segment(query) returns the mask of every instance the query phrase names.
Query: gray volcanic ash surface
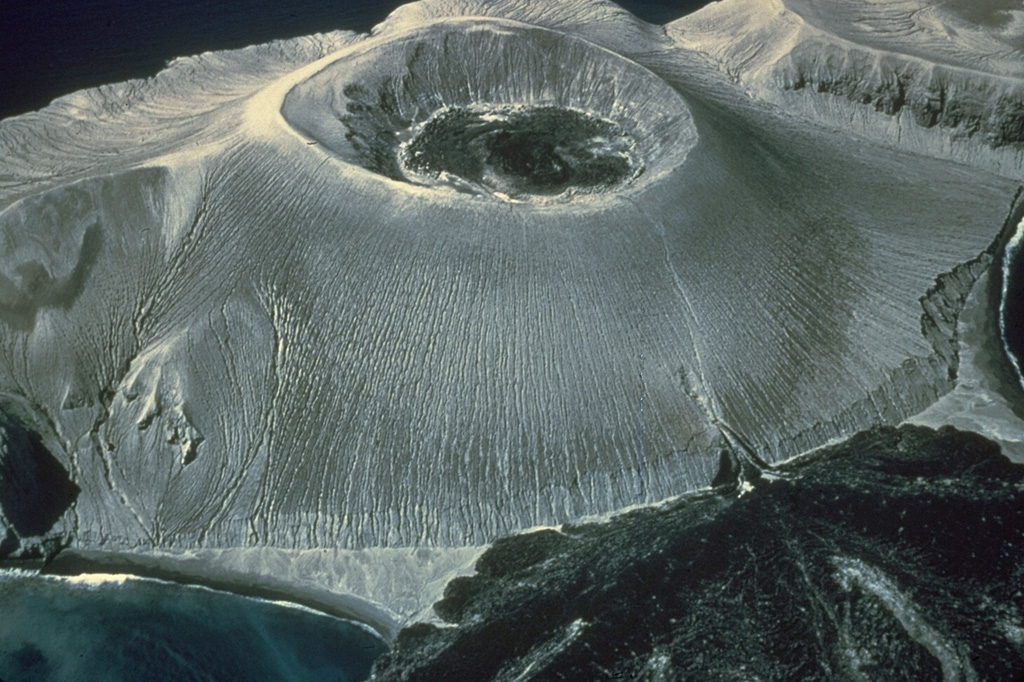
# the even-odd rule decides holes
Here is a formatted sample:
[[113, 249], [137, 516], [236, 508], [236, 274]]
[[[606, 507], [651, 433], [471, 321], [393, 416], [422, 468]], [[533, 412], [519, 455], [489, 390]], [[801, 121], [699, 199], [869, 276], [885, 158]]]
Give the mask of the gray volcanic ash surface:
[[[934, 26], [899, 37], [905, 19], [953, 16], [906, 1], [865, 17], [878, 4], [724, 1], [664, 27], [648, 25], [604, 0], [551, 3], [428, 0], [401, 7], [370, 34], [337, 32], [177, 60], [158, 76], [70, 94], [39, 112], [0, 121], [0, 391], [73, 487], [45, 502], [58, 520], [28, 543], [4, 506], [5, 553], [57, 546], [137, 552], [250, 551], [259, 572], [276, 573], [306, 550], [421, 550], [430, 577], [440, 572], [427, 548], [467, 549], [534, 525], [558, 524], [703, 488], [716, 472], [720, 450], [739, 439], [769, 462], [778, 462], [876, 424], [897, 424], [958, 387], [959, 317], [976, 284], [1001, 254], [1024, 164], [1012, 127], [1023, 75], [1009, 66], [1013, 53], [975, 40], [937, 48]], [[410, 617], [417, 578], [402, 574], [384, 592]], [[21, 472], [20, 456], [0, 461], [2, 500]], [[997, 427], [1004, 442], [1024, 442], [1018, 413]], [[309, 580], [337, 574], [316, 563]]]
[[754, 98], [800, 112], [802, 116], [931, 155], [964, 159], [1019, 178], [1024, 142], [1024, 90], [1020, 84], [1024, 69], [1024, 11], [1019, 3], [900, 0], [893, 2], [863, 2], [787, 0], [740, 0], [708, 6], [706, 10], [674, 22], [667, 28], [678, 42], [708, 54]]

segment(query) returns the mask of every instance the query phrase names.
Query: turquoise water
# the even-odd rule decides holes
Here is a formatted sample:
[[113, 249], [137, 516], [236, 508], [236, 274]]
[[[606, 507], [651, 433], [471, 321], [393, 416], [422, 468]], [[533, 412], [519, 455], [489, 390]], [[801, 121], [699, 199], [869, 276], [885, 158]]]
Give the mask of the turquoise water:
[[185, 682], [310, 681], [353, 682], [367, 678], [372, 663], [387, 647], [376, 634], [360, 625], [306, 609], [195, 587], [138, 579], [125, 579], [94, 584], [39, 577], [24, 572], [0, 571], [0, 679], [4, 682]]

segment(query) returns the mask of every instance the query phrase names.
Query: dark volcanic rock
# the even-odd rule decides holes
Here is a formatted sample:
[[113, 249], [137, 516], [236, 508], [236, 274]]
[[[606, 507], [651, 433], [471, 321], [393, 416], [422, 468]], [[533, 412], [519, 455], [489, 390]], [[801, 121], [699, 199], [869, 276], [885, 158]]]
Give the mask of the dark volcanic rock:
[[0, 559], [18, 547], [17, 536], [23, 538], [43, 535], [55, 524], [77, 497], [79, 489], [70, 479], [68, 473], [46, 447], [40, 435], [13, 414], [0, 410], [0, 511], [8, 527], [4, 541], [0, 545]]
[[724, 485], [663, 506], [629, 513], [605, 524], [566, 527], [504, 539], [480, 559], [476, 576], [454, 580], [435, 610], [455, 627], [414, 626], [400, 633], [395, 648], [378, 662], [372, 680], [861, 680], [1013, 680], [1024, 668], [1024, 468], [1005, 459], [993, 443], [971, 433], [909, 427], [877, 428], [770, 471], [749, 486]]

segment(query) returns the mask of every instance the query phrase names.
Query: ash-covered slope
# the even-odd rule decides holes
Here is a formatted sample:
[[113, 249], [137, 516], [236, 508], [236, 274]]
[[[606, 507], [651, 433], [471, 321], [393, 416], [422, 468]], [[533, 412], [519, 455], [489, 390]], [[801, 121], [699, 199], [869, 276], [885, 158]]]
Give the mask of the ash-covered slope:
[[1008, 176], [848, 135], [752, 98], [676, 35], [641, 23], [607, 2], [579, 0], [547, 8], [526, 2], [423, 2], [400, 10], [370, 36], [338, 34], [180, 61], [156, 79], [71, 95], [42, 112], [0, 121], [0, 392], [22, 397], [57, 436], [56, 457], [80, 490], [68, 518], [76, 545], [105, 547], [462, 545], [487, 542], [505, 532], [658, 499], [704, 485], [714, 471], [723, 427], [740, 434], [772, 460], [789, 456], [876, 422], [898, 422], [951, 388], [955, 364], [948, 339], [922, 333], [922, 320], [950, 335], [958, 306], [929, 307], [936, 277], [976, 258], [995, 240], [1017, 185]]
[[1024, 6], [1015, 1], [912, 0], [849, 2], [837, 0], [733, 0], [717, 3], [668, 25], [668, 32], [679, 44], [709, 55], [754, 97], [830, 126], [852, 127], [856, 132], [938, 157], [957, 158], [1021, 178], [1024, 155]]
[[906, 427], [874, 429], [781, 467], [739, 488], [726, 485], [664, 506], [632, 512], [603, 524], [566, 526], [501, 540], [478, 560], [476, 575], [451, 582], [435, 611], [453, 626], [416, 625], [399, 634], [395, 648], [377, 662], [372, 680], [659, 680], [850, 680], [1013, 680], [1024, 670], [1024, 574], [1024, 467], [1009, 462], [992, 442], [965, 432]]

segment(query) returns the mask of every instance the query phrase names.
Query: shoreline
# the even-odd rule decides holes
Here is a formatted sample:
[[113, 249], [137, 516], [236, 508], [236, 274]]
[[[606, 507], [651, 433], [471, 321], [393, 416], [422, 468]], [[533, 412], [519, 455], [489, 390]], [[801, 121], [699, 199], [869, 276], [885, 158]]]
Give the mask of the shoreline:
[[124, 574], [140, 578], [160, 580], [185, 586], [195, 586], [273, 602], [283, 602], [310, 609], [330, 616], [347, 620], [366, 627], [378, 635], [390, 647], [402, 625], [382, 607], [364, 598], [308, 585], [299, 585], [273, 577], [212, 566], [199, 558], [159, 556], [150, 554], [68, 548], [62, 551], [49, 561], [38, 559], [0, 561], [0, 567], [33, 571], [39, 576], [72, 577], [93, 574]]

